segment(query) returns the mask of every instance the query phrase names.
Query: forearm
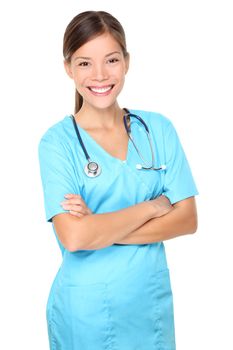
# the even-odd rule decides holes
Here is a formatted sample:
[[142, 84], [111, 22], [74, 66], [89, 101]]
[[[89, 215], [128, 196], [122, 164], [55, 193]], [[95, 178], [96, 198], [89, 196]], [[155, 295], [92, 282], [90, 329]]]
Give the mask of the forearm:
[[114, 212], [103, 214], [97, 214], [87, 215], [80, 219], [78, 219], [69, 214], [60, 214], [54, 217], [53, 221], [59, 238], [62, 243], [68, 250], [73, 251], [80, 249], [89, 250], [103, 248], [114, 244], [114, 242], [123, 240], [128, 234], [135, 231], [149, 220], [155, 216], [155, 208], [147, 202], [142, 202], [142, 203]]
[[135, 230], [130, 233], [123, 239], [114, 243], [121, 244], [148, 244], [162, 241], [177, 237], [183, 235], [193, 233], [197, 230], [197, 216], [195, 203], [193, 198], [189, 199], [185, 200], [185, 208], [179, 203], [176, 205], [174, 205], [174, 209], [167, 214], [163, 216], [158, 218], [154, 218], [150, 220]]

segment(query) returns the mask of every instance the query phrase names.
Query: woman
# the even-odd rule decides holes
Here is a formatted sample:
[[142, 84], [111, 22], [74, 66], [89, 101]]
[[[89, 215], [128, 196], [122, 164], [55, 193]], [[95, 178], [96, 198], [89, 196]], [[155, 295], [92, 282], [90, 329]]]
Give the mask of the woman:
[[123, 109], [118, 105], [117, 98], [123, 87], [129, 63], [123, 28], [116, 19], [106, 12], [89, 11], [80, 14], [71, 21], [64, 34], [64, 63], [67, 74], [74, 80], [76, 91], [75, 116], [69, 115], [49, 129], [42, 138], [39, 147], [39, 154], [47, 220], [51, 222], [63, 255], [63, 261], [52, 287], [47, 306], [47, 314], [50, 348], [66, 350], [76, 349], [89, 350], [117, 349], [122, 350], [175, 350], [172, 294], [163, 241], [196, 231], [197, 219], [194, 197], [197, 192], [189, 167], [175, 130], [168, 119], [156, 113]]

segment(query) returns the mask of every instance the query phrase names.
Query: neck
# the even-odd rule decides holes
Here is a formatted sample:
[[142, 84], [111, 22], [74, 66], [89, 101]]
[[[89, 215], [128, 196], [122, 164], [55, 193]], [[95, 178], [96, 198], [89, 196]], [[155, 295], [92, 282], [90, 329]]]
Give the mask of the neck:
[[122, 123], [122, 119], [124, 112], [119, 106], [117, 102], [113, 105], [105, 109], [100, 109], [94, 108], [91, 106], [84, 103], [82, 107], [79, 112], [75, 115], [76, 120], [80, 125], [82, 127], [86, 129], [112, 129], [118, 126]]

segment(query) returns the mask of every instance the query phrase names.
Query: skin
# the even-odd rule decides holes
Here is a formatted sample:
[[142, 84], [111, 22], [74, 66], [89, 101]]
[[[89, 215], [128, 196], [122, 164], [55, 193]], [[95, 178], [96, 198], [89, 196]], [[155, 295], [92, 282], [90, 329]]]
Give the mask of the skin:
[[[129, 65], [129, 56], [125, 57], [120, 46], [110, 34], [106, 33], [89, 41], [76, 51], [72, 56], [70, 63], [64, 62], [65, 69], [70, 78], [73, 79], [76, 88], [83, 98], [83, 105], [79, 113], [75, 116], [81, 126], [87, 129], [92, 128], [93, 130], [106, 129], [112, 129], [119, 126], [121, 122], [123, 113], [117, 102], [117, 97], [122, 90]], [[114, 85], [110, 95], [106, 96], [94, 96], [88, 87], [100, 87]]]
[[[171, 205], [169, 199], [163, 196], [114, 212], [99, 214], [92, 213], [80, 195], [72, 194], [67, 194], [61, 205], [68, 212], [55, 215], [53, 221], [56, 231], [61, 242], [68, 251], [100, 249], [115, 244], [143, 244], [162, 241], [186, 234], [194, 233], [197, 228], [197, 214], [194, 196]], [[68, 75], [74, 82], [76, 88], [83, 97], [83, 105], [81, 109], [75, 116], [76, 122], [90, 134], [100, 146], [113, 156], [122, 160], [126, 159], [128, 143], [128, 137], [122, 121], [123, 111], [118, 105], [117, 98], [124, 85], [125, 78], [129, 65], [129, 56], [125, 57], [118, 42], [107, 32], [86, 43], [73, 54], [70, 63], [64, 62], [65, 68]], [[102, 92], [98, 88], [103, 88]]]
[[[156, 213], [156, 217], [146, 222], [146, 223], [130, 233], [123, 239], [114, 243], [123, 244], [143, 244], [157, 242], [176, 237], [182, 235], [195, 232], [197, 228], [197, 214], [194, 196], [189, 198], [171, 205], [169, 199], [164, 196], [160, 196], [153, 201], [157, 204]], [[72, 194], [68, 194], [64, 197], [68, 198], [61, 203], [62, 207], [74, 216], [81, 218], [87, 215], [91, 215], [92, 213], [83, 200], [80, 195]]]

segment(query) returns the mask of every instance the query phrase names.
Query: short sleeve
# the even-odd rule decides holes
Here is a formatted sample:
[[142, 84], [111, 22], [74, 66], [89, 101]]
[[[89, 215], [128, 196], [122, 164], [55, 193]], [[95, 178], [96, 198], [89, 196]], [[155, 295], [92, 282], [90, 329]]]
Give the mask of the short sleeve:
[[59, 203], [64, 200], [64, 194], [73, 193], [79, 194], [79, 190], [72, 162], [69, 154], [69, 150], [63, 146], [61, 142], [59, 142], [58, 138], [48, 133], [40, 140], [38, 151], [39, 151], [39, 158], [41, 178], [44, 195], [44, 201], [46, 217], [47, 221], [51, 222], [54, 215], [66, 212]]
[[165, 131], [165, 148], [166, 166], [164, 184], [164, 190], [163, 194], [167, 196], [172, 204], [187, 198], [197, 195], [198, 193], [192, 174], [190, 167], [176, 131], [174, 127], [169, 120], [167, 127]]

